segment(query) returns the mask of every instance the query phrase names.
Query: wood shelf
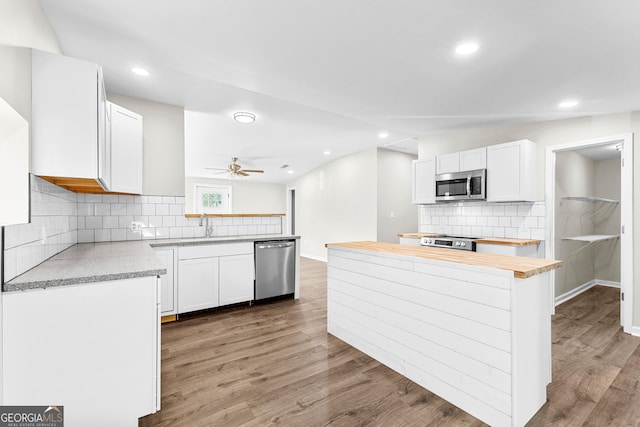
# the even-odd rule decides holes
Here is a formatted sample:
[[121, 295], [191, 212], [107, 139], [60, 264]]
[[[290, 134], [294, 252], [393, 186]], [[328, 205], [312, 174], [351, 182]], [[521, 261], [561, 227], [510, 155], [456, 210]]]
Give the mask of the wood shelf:
[[581, 241], [581, 242], [594, 243], [619, 238], [619, 235], [582, 235], [584, 236], [563, 237], [562, 240]]

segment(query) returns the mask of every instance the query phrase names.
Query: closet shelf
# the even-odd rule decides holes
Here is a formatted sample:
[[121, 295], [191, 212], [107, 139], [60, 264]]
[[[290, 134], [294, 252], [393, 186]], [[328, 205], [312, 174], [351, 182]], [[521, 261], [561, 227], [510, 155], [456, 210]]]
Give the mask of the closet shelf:
[[563, 237], [562, 240], [566, 240], [579, 241], [583, 242], [592, 243], [604, 241], [618, 238], [620, 235], [582, 235], [584, 236]]
[[620, 202], [617, 200], [609, 199], [596, 197], [586, 196], [565, 196], [567, 197], [562, 197], [563, 200], [571, 200], [598, 203], [596, 202], [609, 203], [617, 204]]

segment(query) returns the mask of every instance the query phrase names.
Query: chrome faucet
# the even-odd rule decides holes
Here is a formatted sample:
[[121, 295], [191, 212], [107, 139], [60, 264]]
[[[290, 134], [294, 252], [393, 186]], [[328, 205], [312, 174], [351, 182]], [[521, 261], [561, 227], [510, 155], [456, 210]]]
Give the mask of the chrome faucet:
[[210, 227], [209, 222], [209, 217], [207, 216], [203, 213], [200, 217], [199, 226], [203, 226], [203, 219], [204, 217], [205, 227], [205, 236], [203, 237], [211, 237], [211, 236], [213, 232], [213, 228], [212, 224]]

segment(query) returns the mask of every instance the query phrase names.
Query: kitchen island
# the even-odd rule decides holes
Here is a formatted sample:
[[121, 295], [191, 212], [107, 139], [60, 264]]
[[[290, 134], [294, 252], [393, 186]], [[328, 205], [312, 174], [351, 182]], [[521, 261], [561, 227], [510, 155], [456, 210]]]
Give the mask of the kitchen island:
[[327, 318], [328, 332], [346, 342], [483, 421], [494, 426], [523, 426], [546, 401], [546, 386], [551, 380], [551, 293], [549, 275], [552, 270], [562, 265], [557, 261], [373, 242], [328, 244], [328, 277]]

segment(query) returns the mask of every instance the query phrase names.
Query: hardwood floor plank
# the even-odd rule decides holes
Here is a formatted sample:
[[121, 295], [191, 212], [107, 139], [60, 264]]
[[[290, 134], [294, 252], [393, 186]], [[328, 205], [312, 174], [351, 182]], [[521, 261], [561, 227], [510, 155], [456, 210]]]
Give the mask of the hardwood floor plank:
[[[162, 324], [162, 411], [139, 420], [139, 426], [305, 426], [481, 426], [485, 424], [326, 332], [326, 263], [301, 258], [301, 299], [277, 301], [266, 304], [236, 306], [182, 317], [178, 321]], [[557, 307], [552, 323], [553, 381], [548, 387], [548, 401], [527, 425], [532, 426], [640, 426], [640, 339], [623, 333], [619, 325], [619, 289], [597, 286]]]

